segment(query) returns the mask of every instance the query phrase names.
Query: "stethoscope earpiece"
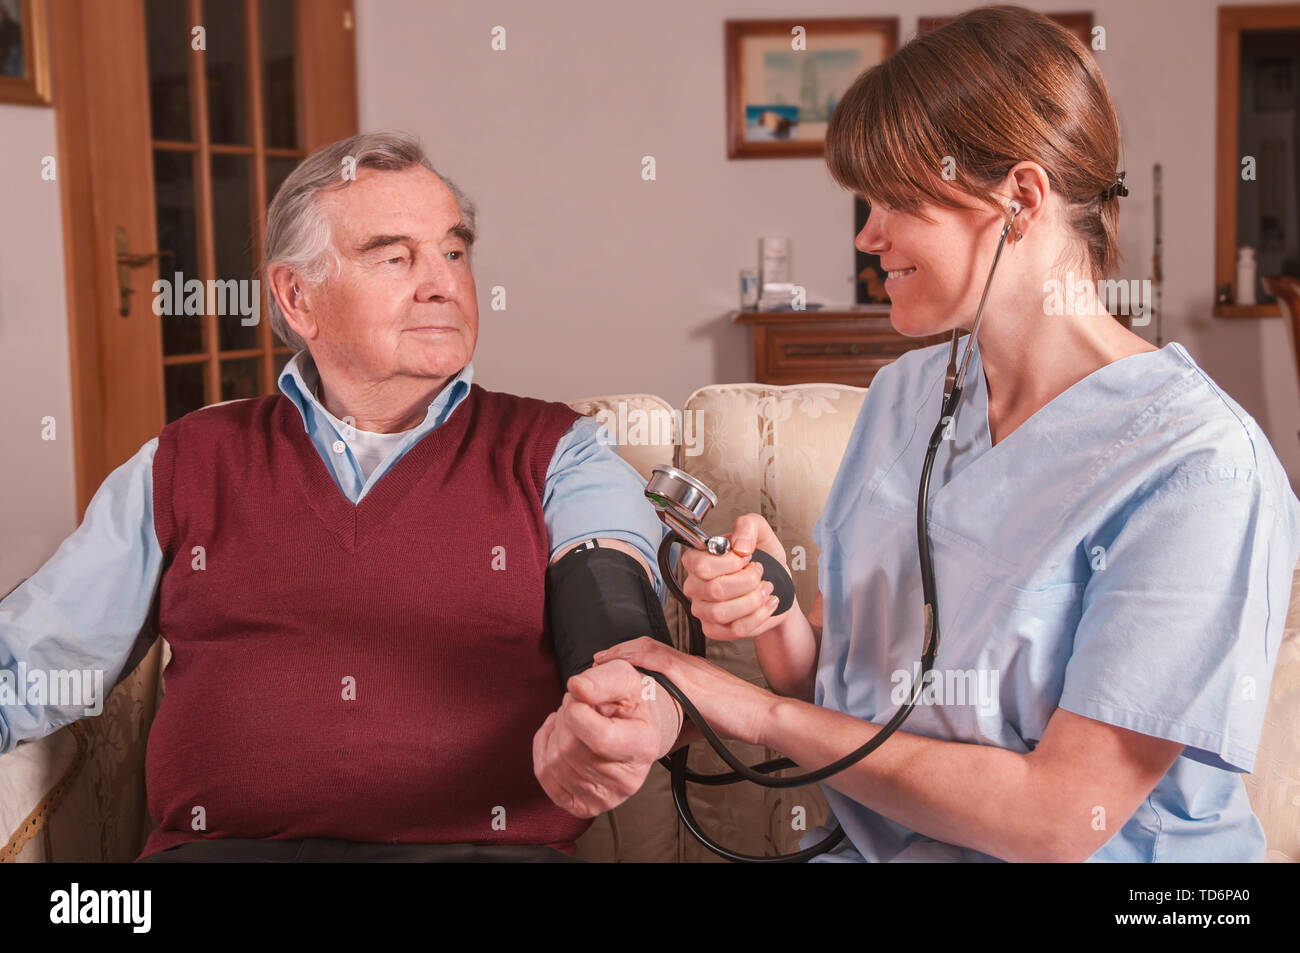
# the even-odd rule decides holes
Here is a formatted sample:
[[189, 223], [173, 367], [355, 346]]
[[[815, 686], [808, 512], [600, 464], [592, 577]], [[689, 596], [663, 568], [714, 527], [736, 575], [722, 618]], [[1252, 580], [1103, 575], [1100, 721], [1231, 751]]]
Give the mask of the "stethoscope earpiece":
[[1015, 240], [1019, 241], [1023, 238], [1023, 234], [1019, 229], [1015, 227], [1014, 218], [1022, 211], [1022, 207], [1019, 202], [1015, 200], [1010, 200], [1008, 208], [1008, 226], [1010, 226], [1014, 233]]

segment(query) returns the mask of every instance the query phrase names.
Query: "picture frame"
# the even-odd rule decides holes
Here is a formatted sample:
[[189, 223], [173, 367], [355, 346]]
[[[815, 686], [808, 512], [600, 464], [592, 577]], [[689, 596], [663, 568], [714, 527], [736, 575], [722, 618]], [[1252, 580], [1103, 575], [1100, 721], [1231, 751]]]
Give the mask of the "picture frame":
[[726, 21], [724, 28], [726, 76], [728, 158], [823, 157], [825, 128], [839, 98], [862, 72], [884, 60], [897, 48], [899, 28], [898, 17], [873, 18], [799, 18]]
[[0, 103], [35, 105], [50, 105], [52, 101], [47, 51], [48, 41], [45, 13], [45, 0], [0, 0]]

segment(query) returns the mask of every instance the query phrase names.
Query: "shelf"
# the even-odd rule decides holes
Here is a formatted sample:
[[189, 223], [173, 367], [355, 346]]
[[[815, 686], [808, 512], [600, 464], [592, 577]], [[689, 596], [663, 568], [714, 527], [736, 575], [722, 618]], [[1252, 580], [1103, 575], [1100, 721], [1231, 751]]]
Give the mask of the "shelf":
[[866, 305], [827, 307], [800, 311], [784, 310], [761, 311], [753, 309], [735, 310], [728, 312], [727, 316], [732, 322], [748, 324], [800, 321], [835, 321], [881, 319], [888, 321], [890, 310], [889, 305]]
[[1280, 305], [1275, 304], [1249, 305], [1228, 305], [1216, 304], [1213, 308], [1213, 315], [1217, 317], [1238, 318], [1281, 317]]
[[944, 336], [904, 337], [893, 327], [887, 306], [840, 306], [812, 311], [733, 311], [728, 314], [732, 322], [749, 326], [753, 334], [754, 350], [754, 380], [760, 383], [787, 384], [814, 382], [830, 382], [867, 387], [880, 369], [910, 350], [942, 342]]

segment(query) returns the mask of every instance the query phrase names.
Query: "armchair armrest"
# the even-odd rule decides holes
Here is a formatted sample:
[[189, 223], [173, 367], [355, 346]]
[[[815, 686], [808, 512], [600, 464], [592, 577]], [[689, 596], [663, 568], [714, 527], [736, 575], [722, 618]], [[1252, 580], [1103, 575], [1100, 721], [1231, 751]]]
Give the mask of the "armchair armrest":
[[0, 835], [9, 839], [0, 852], [0, 861], [91, 861], [130, 862], [137, 858], [150, 829], [144, 771], [147, 738], [159, 700], [165, 641], [148, 634], [143, 658], [115, 685], [99, 716], [76, 721], [43, 738], [20, 745], [0, 759]]
[[[90, 745], [86, 726], [76, 721], [44, 738], [21, 744], [0, 759], [0, 832], [9, 838], [0, 851], [0, 863], [39, 859], [49, 854], [47, 823], [85, 767], [88, 760]], [[34, 806], [19, 819], [19, 812], [34, 801]]]

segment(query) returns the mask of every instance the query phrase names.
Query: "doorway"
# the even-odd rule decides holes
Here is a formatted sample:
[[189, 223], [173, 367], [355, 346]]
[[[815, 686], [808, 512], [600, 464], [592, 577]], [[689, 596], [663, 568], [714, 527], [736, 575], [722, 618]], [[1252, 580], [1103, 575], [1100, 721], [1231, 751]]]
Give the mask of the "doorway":
[[305, 154], [358, 131], [354, 23], [350, 0], [50, 0], [50, 39], [63, 206], [79, 517], [103, 479], [171, 421], [210, 403], [275, 393], [278, 372], [292, 354], [271, 333], [259, 270], [267, 206], [282, 182]]

